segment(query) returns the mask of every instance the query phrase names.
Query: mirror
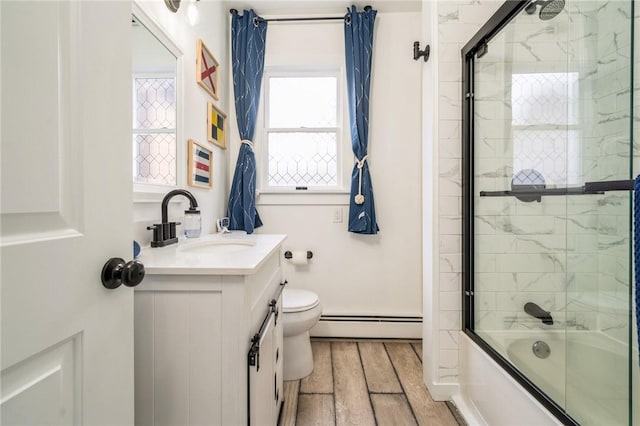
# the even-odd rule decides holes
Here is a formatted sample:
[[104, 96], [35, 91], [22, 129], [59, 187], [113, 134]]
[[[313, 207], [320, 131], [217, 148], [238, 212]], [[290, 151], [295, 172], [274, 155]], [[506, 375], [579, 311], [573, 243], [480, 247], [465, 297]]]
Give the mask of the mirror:
[[164, 191], [168, 187], [178, 186], [178, 122], [179, 114], [178, 95], [177, 60], [181, 53], [156, 24], [140, 11], [132, 16], [132, 90], [133, 106], [132, 129], [133, 155], [133, 174], [134, 190], [147, 192], [155, 186], [159, 190]]

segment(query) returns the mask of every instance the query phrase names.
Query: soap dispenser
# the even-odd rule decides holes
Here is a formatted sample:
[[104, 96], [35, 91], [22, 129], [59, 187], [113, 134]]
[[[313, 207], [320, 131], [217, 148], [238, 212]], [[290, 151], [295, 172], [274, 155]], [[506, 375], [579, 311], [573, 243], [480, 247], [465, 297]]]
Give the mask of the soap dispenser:
[[201, 233], [201, 218], [200, 211], [194, 208], [188, 208], [190, 209], [185, 211], [185, 215], [183, 227], [185, 237], [190, 238], [198, 238]]

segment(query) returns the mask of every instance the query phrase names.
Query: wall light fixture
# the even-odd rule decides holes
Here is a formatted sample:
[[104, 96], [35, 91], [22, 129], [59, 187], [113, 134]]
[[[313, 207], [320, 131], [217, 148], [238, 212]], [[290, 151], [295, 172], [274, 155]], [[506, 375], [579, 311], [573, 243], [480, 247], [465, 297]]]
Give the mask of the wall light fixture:
[[179, 9], [181, 0], [164, 0], [166, 6], [171, 12], [176, 13], [178, 10]]

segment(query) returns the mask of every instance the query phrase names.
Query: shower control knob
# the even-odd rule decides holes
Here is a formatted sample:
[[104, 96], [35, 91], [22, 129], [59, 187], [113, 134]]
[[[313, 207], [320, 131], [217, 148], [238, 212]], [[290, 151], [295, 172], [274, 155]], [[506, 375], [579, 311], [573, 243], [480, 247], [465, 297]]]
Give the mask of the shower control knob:
[[133, 260], [125, 263], [124, 259], [118, 258], [111, 258], [105, 264], [102, 270], [101, 279], [104, 287], [108, 289], [115, 289], [123, 284], [128, 287], [134, 287], [143, 281], [145, 274], [145, 269], [143, 264], [137, 260]]

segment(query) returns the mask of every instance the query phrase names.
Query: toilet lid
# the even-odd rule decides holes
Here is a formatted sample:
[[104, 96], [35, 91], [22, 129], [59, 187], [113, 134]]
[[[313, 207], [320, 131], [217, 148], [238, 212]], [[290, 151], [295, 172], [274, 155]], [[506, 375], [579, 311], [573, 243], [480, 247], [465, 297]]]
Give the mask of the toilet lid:
[[316, 307], [319, 303], [319, 299], [317, 295], [311, 291], [295, 289], [285, 289], [283, 292], [283, 312], [299, 312], [308, 310]]

